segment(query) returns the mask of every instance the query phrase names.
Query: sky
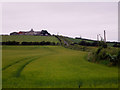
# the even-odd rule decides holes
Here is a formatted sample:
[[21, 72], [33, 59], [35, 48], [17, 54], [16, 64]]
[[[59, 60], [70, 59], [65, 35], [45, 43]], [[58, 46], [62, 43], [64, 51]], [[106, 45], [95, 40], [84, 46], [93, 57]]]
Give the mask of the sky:
[[106, 30], [107, 41], [118, 41], [118, 3], [116, 2], [35, 2], [37, 3], [31, 2], [22, 2], [24, 3], [16, 2], [7, 3], [9, 2], [6, 3], [2, 3], [2, 33], [0, 33], [1, 34], [8, 34], [12, 32], [24, 31], [28, 31], [32, 28], [36, 31], [42, 30], [46, 30], [52, 34], [57, 34], [65, 36], [74, 37], [79, 37], [91, 39], [97, 40], [97, 34], [101, 34], [102, 37], [103, 35], [103, 31]]

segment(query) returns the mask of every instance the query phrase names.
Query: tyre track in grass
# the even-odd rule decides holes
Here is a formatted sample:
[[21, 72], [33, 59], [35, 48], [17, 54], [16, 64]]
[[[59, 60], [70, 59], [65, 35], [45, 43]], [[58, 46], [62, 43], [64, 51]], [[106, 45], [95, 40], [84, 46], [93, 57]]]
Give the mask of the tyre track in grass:
[[19, 59], [19, 60], [12, 63], [2, 68], [2, 70], [5, 70], [10, 67], [18, 63], [29, 59], [33, 57], [27, 57], [25, 58]]
[[34, 61], [39, 59], [40, 58], [44, 58], [42, 57], [49, 56], [54, 54], [56, 53], [48, 53], [50, 54], [45, 54], [31, 59], [28, 61], [23, 65], [19, 68], [14, 76], [16, 77], [20, 77], [21, 73], [27, 65]]
[[26, 66], [33, 61], [38, 59], [40, 57], [35, 57], [37, 58], [33, 58], [31, 59], [23, 65], [18, 69], [15, 75], [15, 77], [19, 77], [21, 74], [21, 73]]
[[[5, 70], [10, 67], [20, 62], [25, 61], [29, 59], [31, 59], [37, 56], [30, 56], [28, 57], [27, 57], [20, 59], [19, 60], [12, 63], [2, 68], [2, 70]], [[51, 51], [56, 52], [51, 49], [47, 47], [45, 47], [48, 51]]]

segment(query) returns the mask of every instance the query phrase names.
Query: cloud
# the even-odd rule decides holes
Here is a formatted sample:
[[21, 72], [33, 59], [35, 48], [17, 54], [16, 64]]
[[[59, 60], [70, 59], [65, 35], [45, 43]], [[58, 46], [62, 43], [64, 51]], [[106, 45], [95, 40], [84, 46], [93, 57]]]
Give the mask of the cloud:
[[60, 34], [75, 37], [80, 35], [87, 38], [97, 39], [96, 38], [96, 34], [102, 34], [105, 28], [109, 35], [107, 35], [107, 40], [117, 40], [117, 22], [118, 18], [117, 7], [117, 2], [100, 2], [102, 3], [94, 2], [85, 2], [87, 3], [79, 2], [73, 2], [75, 3], [69, 2], [59, 2], [57, 3], [53, 2], [47, 3], [49, 2], [35, 3], [27, 3], [23, 2], [25, 3], [3, 3], [3, 14], [2, 12], [3, 20], [3, 33], [9, 33], [13, 31], [26, 30], [24, 29], [28, 30], [31, 28], [33, 28], [37, 30], [46, 29], [50, 32], [55, 34], [58, 32], [60, 32]]

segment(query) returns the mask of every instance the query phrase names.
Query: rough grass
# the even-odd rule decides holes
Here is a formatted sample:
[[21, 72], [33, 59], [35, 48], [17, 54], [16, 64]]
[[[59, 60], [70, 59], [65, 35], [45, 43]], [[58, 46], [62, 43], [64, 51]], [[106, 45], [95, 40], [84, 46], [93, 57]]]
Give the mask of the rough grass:
[[88, 62], [86, 59], [87, 59], [87, 52], [77, 51], [65, 48], [58, 46], [3, 46], [3, 52], [2, 50], [3, 56], [3, 60], [2, 58], [3, 63], [3, 67], [1, 68], [5, 68], [2, 72], [3, 76], [2, 78], [3, 84], [3, 88], [80, 88], [117, 88], [118, 86], [118, 68], [114, 67], [109, 67], [102, 65], [97, 64]]
[[58, 39], [53, 36], [38, 36], [24, 35], [13, 35], [11, 36], [2, 36], [2, 40], [3, 42], [10, 41], [24, 42], [39, 42], [44, 41], [55, 42], [55, 43], [59, 42]]

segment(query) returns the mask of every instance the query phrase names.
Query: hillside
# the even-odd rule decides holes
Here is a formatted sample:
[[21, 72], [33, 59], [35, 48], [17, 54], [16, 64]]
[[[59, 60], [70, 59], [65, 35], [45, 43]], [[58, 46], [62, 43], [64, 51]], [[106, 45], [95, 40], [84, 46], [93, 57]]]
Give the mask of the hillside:
[[3, 88], [117, 88], [118, 86], [118, 68], [116, 67], [108, 67], [103, 65], [92, 63], [87, 61], [87, 52], [79, 51], [74, 50], [65, 48], [60, 46], [17, 46], [19, 47], [13, 46], [3, 46], [2, 55], [3, 59], [2, 60], [3, 65], [2, 66], [2, 75], [3, 73], [2, 82]]
[[[79, 43], [79, 41], [76, 45], [74, 40], [80, 40], [81, 41], [83, 40], [70, 38], [69, 37], [59, 36], [39, 36], [17, 35], [15, 36], [3, 36], [2, 40], [5, 42], [7, 41], [28, 42], [37, 42], [46, 41], [58, 43], [59, 42], [60, 44], [56, 46], [33, 46], [28, 44], [27, 46], [20, 45], [16, 46], [12, 45], [13, 46], [7, 45], [8, 46], [4, 45], [2, 47], [2, 72], [3, 76], [2, 78], [3, 88], [117, 88], [118, 86], [118, 69], [115, 65], [115, 67], [109, 67], [102, 64], [103, 62], [99, 64], [88, 62], [91, 53], [99, 49], [95, 46], [85, 46], [77, 44]], [[114, 55], [113, 51], [114, 47], [110, 47], [113, 49], [107, 48], [110, 50], [104, 49], [110, 52], [111, 51]], [[87, 39], [83, 41], [89, 42]]]
[[[41, 36], [27, 35], [9, 35], [11, 36], [7, 35], [2, 35], [2, 42], [11, 41], [21, 42], [19, 43], [24, 42], [39, 42], [43, 41], [47, 42], [47, 41], [51, 42], [60, 43], [59, 39], [54, 36]], [[74, 38], [62, 36], [59, 37], [63, 37], [66, 41], [67, 39], [67, 42], [70, 44], [74, 44], [72, 43], [77, 44], [78, 44], [82, 41], [86, 41], [85, 42], [90, 44], [95, 43], [96, 43], [96, 40], [87, 39], [83, 38]], [[107, 42], [107, 45], [110, 46], [116, 45], [114, 44], [117, 42]]]
[[[90, 43], [91, 44], [96, 42], [98, 41], [90, 39], [82, 38], [74, 38], [68, 37], [64, 37], [66, 40], [72, 43], [76, 43], [77, 44], [81, 42], [81, 41], [85, 41], [86, 43]], [[110, 42], [108, 41], [106, 42], [108, 46], [112, 46], [116, 43], [118, 42]]]

